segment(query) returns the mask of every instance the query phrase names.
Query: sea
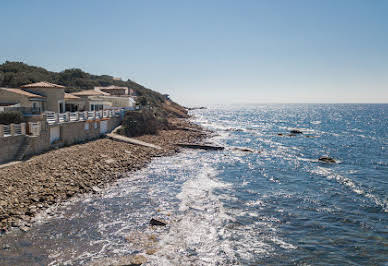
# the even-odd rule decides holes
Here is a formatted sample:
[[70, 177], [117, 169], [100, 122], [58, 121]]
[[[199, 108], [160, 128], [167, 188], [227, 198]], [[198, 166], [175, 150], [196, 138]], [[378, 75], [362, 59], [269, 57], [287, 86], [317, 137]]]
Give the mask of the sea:
[[[99, 193], [81, 196], [48, 210], [37, 217], [30, 231], [26, 232], [15, 231], [0, 237], [0, 265], [85, 265], [99, 259], [142, 254], [147, 260], [146, 265], [388, 265], [388, 104], [259, 104], [248, 105], [214, 106], [207, 109], [192, 111], [192, 121], [214, 132], [207, 141], [213, 145], [225, 146], [225, 151], [185, 150], [173, 156], [156, 158], [145, 168], [113, 183]], [[149, 226], [151, 217], [167, 222], [167, 226]], [[318, 160], [322, 156], [332, 157], [337, 163], [325, 163]], [[290, 134], [290, 130], [300, 130], [303, 134]]]

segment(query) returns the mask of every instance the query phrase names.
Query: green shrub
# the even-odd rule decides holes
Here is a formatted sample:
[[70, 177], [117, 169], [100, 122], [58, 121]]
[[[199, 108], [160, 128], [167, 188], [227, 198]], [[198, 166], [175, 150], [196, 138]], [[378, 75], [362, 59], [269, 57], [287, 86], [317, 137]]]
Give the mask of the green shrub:
[[158, 114], [153, 112], [152, 110], [147, 110], [146, 109], [139, 111], [130, 111], [126, 113], [124, 119], [122, 123], [122, 129], [117, 133], [131, 137], [139, 136], [147, 134], [156, 134], [159, 130], [168, 129], [169, 125], [166, 117], [164, 117]]
[[22, 123], [24, 120], [23, 115], [21, 112], [17, 111], [7, 111], [5, 112], [0, 112], [0, 124], [8, 125], [13, 123], [16, 124]]

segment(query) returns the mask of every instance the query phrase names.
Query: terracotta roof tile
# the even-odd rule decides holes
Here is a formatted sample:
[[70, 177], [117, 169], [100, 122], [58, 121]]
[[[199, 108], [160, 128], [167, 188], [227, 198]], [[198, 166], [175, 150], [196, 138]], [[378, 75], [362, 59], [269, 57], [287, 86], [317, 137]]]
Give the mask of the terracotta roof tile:
[[128, 87], [123, 87], [112, 85], [109, 86], [105, 87], [95, 87], [95, 89], [100, 89], [100, 90], [102, 89], [109, 90], [122, 89], [126, 89], [127, 91]]
[[93, 90], [83, 90], [85, 91], [76, 92], [71, 94], [78, 96], [97, 96], [104, 95], [103, 93]]
[[74, 95], [69, 93], [65, 93], [64, 98], [65, 99], [80, 99], [80, 97]]
[[35, 94], [19, 89], [15, 88], [1, 88], [10, 92], [12, 92], [18, 94], [23, 95], [29, 98], [45, 98], [45, 97]]
[[24, 85], [20, 87], [22, 88], [66, 88], [63, 86], [51, 83], [44, 81], [40, 82]]

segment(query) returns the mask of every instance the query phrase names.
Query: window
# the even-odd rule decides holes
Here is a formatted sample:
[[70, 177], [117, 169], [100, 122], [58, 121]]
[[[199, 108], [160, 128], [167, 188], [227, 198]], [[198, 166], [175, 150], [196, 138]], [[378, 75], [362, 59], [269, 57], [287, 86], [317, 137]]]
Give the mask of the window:
[[86, 121], [84, 126], [85, 130], [89, 130], [89, 123], [87, 122]]

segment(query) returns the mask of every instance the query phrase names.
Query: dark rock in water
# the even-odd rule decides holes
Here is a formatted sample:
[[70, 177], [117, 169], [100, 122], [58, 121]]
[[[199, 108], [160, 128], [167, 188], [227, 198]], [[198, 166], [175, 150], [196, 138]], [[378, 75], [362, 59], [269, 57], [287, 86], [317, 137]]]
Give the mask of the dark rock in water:
[[326, 163], [336, 163], [336, 162], [333, 158], [325, 156], [321, 157], [318, 159], [318, 161]]
[[244, 152], [248, 152], [253, 153], [256, 151], [254, 150], [249, 148], [243, 147], [233, 147], [232, 150]]
[[290, 134], [289, 134], [286, 136], [293, 137], [297, 135], [293, 133], [292, 133]]
[[168, 225], [164, 222], [157, 220], [153, 218], [150, 220], [150, 225], [157, 226], [165, 226]]
[[229, 129], [225, 129], [225, 131], [230, 131], [239, 132], [243, 132], [243, 129], [237, 128], [227, 128]]
[[291, 130], [290, 133], [293, 134], [303, 134], [303, 132], [299, 130], [298, 130], [294, 129], [296, 130]]
[[285, 134], [280, 133], [276, 134], [279, 136], [283, 136]]
[[195, 149], [213, 150], [224, 150], [224, 147], [220, 146], [216, 146], [205, 144], [187, 143], [176, 143], [176, 145], [181, 147]]

